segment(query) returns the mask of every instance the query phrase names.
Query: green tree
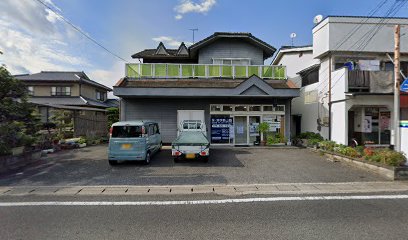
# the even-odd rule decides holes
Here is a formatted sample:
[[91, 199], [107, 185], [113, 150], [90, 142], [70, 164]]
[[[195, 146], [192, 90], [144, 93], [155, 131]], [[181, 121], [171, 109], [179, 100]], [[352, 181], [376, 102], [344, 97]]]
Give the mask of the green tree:
[[12, 76], [5, 67], [0, 67], [0, 155], [6, 155], [10, 154], [12, 148], [22, 146], [29, 146], [33, 144], [38, 136], [37, 135], [40, 125], [40, 121], [38, 115], [35, 110], [35, 106], [27, 101], [28, 96], [26, 87], [23, 83]]
[[108, 125], [108, 129], [110, 128], [112, 124], [119, 121], [119, 109], [116, 107], [110, 107], [112, 108], [107, 108]]
[[56, 109], [51, 111], [52, 115], [50, 118], [52, 122], [56, 125], [57, 134], [57, 138], [60, 139], [64, 139], [71, 135], [73, 127], [73, 122], [72, 111], [61, 109]]

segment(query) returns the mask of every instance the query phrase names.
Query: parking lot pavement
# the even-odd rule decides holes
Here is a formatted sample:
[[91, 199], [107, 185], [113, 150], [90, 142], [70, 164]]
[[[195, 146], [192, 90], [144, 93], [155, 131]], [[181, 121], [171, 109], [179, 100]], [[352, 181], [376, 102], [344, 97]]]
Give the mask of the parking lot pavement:
[[10, 173], [0, 176], [0, 186], [79, 186], [102, 185], [141, 185], [145, 186], [160, 185], [174, 185], [249, 184], [294, 183], [344, 182], [386, 181], [386, 179], [370, 172], [327, 160], [323, 157], [306, 149], [227, 148], [217, 148], [211, 149], [210, 161], [206, 163], [195, 161], [187, 161], [174, 164], [170, 150], [164, 150], [153, 156], [151, 164], [147, 166], [137, 162], [125, 162], [113, 167], [107, 164], [107, 145], [100, 145], [52, 154], [43, 159], [40, 163], [17, 172]]

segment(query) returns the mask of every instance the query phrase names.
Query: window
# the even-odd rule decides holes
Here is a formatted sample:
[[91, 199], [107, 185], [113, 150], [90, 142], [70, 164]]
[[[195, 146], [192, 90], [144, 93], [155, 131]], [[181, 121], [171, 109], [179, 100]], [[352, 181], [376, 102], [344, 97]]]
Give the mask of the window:
[[261, 111], [261, 106], [249, 106], [249, 111]]
[[155, 134], [160, 134], [159, 128], [157, 124], [154, 124], [154, 130]]
[[268, 112], [272, 112], [273, 110], [273, 106], [263, 106], [263, 111]]
[[100, 91], [96, 91], [96, 99], [101, 101], [105, 101], [105, 93]]
[[140, 126], [114, 126], [112, 130], [112, 138], [125, 138], [142, 137], [142, 127]]
[[250, 65], [251, 61], [251, 59], [247, 58], [213, 58], [213, 64], [218, 65], [239, 65], [243, 66]]
[[27, 87], [28, 95], [33, 96], [34, 94], [34, 87], [33, 86], [29, 86]]
[[51, 95], [54, 96], [70, 96], [71, 94], [71, 87], [51, 87]]
[[150, 136], [154, 135], [155, 133], [154, 129], [154, 125], [149, 125], [148, 134]]
[[221, 111], [222, 107], [221, 105], [211, 105], [211, 111]]
[[232, 106], [224, 105], [223, 107], [223, 111], [233, 111], [233, 110]]
[[247, 106], [242, 106], [239, 105], [235, 106], [235, 111], [245, 111], [246, 113], [247, 109]]
[[275, 111], [277, 111], [284, 112], [285, 110], [285, 106], [283, 105], [279, 105], [275, 107]]
[[302, 82], [302, 87], [319, 82], [319, 68], [316, 69], [310, 72], [306, 72], [305, 74], [301, 74]]

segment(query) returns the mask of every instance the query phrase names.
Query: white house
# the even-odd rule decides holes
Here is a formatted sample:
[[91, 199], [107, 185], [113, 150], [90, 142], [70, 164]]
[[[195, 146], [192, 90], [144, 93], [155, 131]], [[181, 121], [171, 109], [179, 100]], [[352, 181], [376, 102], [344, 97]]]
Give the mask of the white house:
[[[352, 139], [356, 140], [358, 144], [373, 145], [392, 145], [393, 119], [393, 64], [388, 55], [393, 57], [394, 47], [394, 26], [399, 23], [402, 27], [401, 34], [408, 34], [408, 18], [345, 17], [341, 16], [329, 16], [315, 26], [312, 31], [313, 35], [313, 42], [312, 53], [302, 48], [298, 48], [298, 58], [294, 57], [292, 52], [280, 51], [281, 56], [275, 58], [272, 64], [276, 65], [283, 64], [287, 66], [289, 77], [301, 87], [300, 97], [293, 102], [292, 118], [295, 126], [300, 126], [302, 132], [309, 131], [318, 132], [325, 138], [344, 144], [350, 144]], [[401, 39], [401, 69], [407, 76], [408, 68], [408, 42]], [[402, 95], [402, 103], [401, 119], [408, 119], [408, 107], [405, 100], [408, 96]], [[299, 70], [300, 65], [303, 69]]]

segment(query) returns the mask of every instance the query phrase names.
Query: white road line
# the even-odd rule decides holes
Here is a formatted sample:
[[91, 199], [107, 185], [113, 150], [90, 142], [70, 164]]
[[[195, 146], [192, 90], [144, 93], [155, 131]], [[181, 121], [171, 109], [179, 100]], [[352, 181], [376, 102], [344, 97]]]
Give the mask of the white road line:
[[0, 202], [0, 207], [8, 207], [31, 206], [155, 206], [178, 205], [191, 205], [214, 204], [243, 203], [266, 202], [293, 201], [305, 201], [328, 200], [375, 200], [398, 199], [408, 199], [408, 195], [375, 195], [367, 196], [361, 195], [363, 196], [316, 196], [282, 197], [256, 198], [231, 199], [211, 200], [197, 200], [175, 201], [123, 201], [119, 202], [109, 201], [55, 201], [33, 202]]

